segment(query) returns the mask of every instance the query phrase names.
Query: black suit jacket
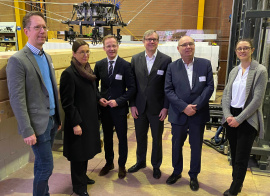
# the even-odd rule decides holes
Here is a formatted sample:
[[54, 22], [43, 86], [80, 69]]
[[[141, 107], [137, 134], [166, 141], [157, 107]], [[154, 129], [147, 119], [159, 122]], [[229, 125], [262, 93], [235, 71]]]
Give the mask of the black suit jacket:
[[148, 73], [145, 55], [145, 51], [140, 53], [133, 56], [131, 62], [131, 66], [135, 74], [136, 83], [137, 87], [137, 92], [135, 96], [130, 100], [130, 106], [136, 106], [139, 114], [142, 114], [145, 110], [147, 104], [148, 111], [152, 114], [159, 114], [162, 108], [169, 108], [169, 102], [165, 96], [164, 89], [165, 77], [167, 69], [168, 64], [172, 62], [171, 57], [168, 56], [158, 51], [153, 66], [149, 75]]
[[[96, 64], [94, 70], [94, 74], [95, 74], [97, 78], [96, 83], [98, 88], [99, 84], [100, 79], [101, 81], [101, 88], [100, 93], [98, 96], [98, 100], [102, 98], [108, 99], [108, 98], [110, 94], [111, 98], [112, 99], [116, 100], [118, 106], [114, 108], [111, 108], [118, 114], [127, 114], [128, 112], [128, 100], [135, 94], [136, 90], [134, 75], [131, 68], [130, 63], [126, 61], [118, 56], [115, 65], [113, 72], [113, 80], [110, 82], [108, 75], [108, 62], [107, 58], [103, 59], [100, 61], [96, 62]], [[100, 107], [101, 109], [104, 107]]]
[[186, 70], [182, 60], [183, 59], [178, 59], [169, 65], [166, 75], [165, 90], [166, 95], [170, 103], [169, 114], [169, 121], [174, 124], [182, 125], [185, 124], [188, 117], [183, 111], [187, 106], [189, 104], [197, 104], [197, 111], [195, 115], [189, 117], [189, 120], [197, 124], [202, 124], [210, 120], [209, 109], [209, 100], [213, 92], [214, 88], [212, 68], [210, 60], [195, 57], [194, 60], [193, 67], [192, 88], [191, 90]]

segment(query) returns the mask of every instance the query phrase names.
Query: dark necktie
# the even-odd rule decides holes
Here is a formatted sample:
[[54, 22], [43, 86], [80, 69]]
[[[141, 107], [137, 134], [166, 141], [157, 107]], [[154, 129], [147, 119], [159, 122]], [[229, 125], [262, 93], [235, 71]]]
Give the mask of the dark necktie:
[[109, 61], [110, 65], [109, 66], [108, 76], [110, 81], [111, 82], [113, 78], [113, 65], [114, 61]]
[[38, 54], [40, 56], [41, 56], [45, 53], [44, 52], [42, 48]]

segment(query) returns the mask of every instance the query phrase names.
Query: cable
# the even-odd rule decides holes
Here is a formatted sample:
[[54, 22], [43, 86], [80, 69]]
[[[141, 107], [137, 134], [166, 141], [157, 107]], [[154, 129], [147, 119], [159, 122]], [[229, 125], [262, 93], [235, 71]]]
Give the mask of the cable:
[[150, 0], [145, 7], [132, 18], [127, 24], [127, 25], [131, 23], [129, 22], [133, 22], [131, 21], [140, 14], [152, 1], [153, 0]]

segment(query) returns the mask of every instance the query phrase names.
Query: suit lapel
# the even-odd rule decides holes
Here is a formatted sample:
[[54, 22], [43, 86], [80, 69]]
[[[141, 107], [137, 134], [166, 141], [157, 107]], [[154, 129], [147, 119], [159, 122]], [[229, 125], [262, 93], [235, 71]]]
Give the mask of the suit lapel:
[[157, 73], [157, 71], [160, 67], [161, 63], [160, 65], [162, 57], [162, 56], [158, 50], [157, 55], [153, 64], [152, 68], [150, 72], [149, 77], [153, 75], [153, 73]]
[[188, 77], [187, 71], [184, 64], [182, 59], [179, 59], [179, 64], [181, 70], [183, 70], [179, 73], [181, 73], [180, 78], [183, 78], [183, 83], [184, 81], [189, 88], [191, 91], [190, 86], [190, 85]]
[[145, 52], [142, 52], [140, 57], [140, 61], [141, 69], [145, 77], [148, 77], [148, 71], [147, 66], [146, 59], [144, 55], [145, 55]]
[[196, 77], [197, 79], [198, 67], [200, 65], [197, 64], [197, 60], [194, 56], [193, 70], [192, 79], [192, 90], [193, 88], [194, 87], [196, 82], [197, 82]]
[[115, 63], [115, 65], [113, 71], [113, 78], [117, 77], [116, 76], [116, 73], [118, 73], [118, 71], [121, 66], [121, 60], [119, 56], [118, 57]]
[[24, 47], [24, 51], [26, 54], [26, 56], [32, 64], [41, 80], [43, 85], [45, 86], [45, 82], [44, 81], [39, 67], [35, 58], [30, 49], [26, 46]]

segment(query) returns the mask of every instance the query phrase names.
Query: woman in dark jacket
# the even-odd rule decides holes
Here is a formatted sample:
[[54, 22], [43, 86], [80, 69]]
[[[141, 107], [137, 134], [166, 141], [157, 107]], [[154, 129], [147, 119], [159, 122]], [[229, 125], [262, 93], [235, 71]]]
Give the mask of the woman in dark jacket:
[[241, 63], [230, 72], [228, 82], [223, 92], [222, 105], [224, 117], [223, 122], [226, 129], [227, 137], [230, 144], [232, 163], [233, 173], [232, 171], [233, 180], [229, 189], [224, 192], [223, 196], [231, 196], [236, 195], [241, 191], [248, 166], [248, 162], [251, 150], [255, 138], [260, 132], [260, 136], [262, 136], [264, 131], [263, 122], [262, 105], [267, 82], [267, 71], [265, 67], [252, 59], [252, 54], [254, 50], [251, 40], [243, 39], [236, 44], [236, 54]]
[[95, 76], [88, 62], [90, 52], [89, 49], [89, 45], [84, 41], [75, 41], [72, 47], [73, 55], [70, 66], [62, 73], [60, 81], [60, 93], [62, 105], [65, 113], [64, 134], [64, 156], [71, 162], [71, 177], [74, 192], [79, 195], [88, 195], [87, 190], [87, 184], [92, 184], [96, 181], [89, 179], [87, 175], [86, 176], [88, 160], [93, 158], [96, 154], [101, 152], [101, 148], [99, 128], [96, 91]]

